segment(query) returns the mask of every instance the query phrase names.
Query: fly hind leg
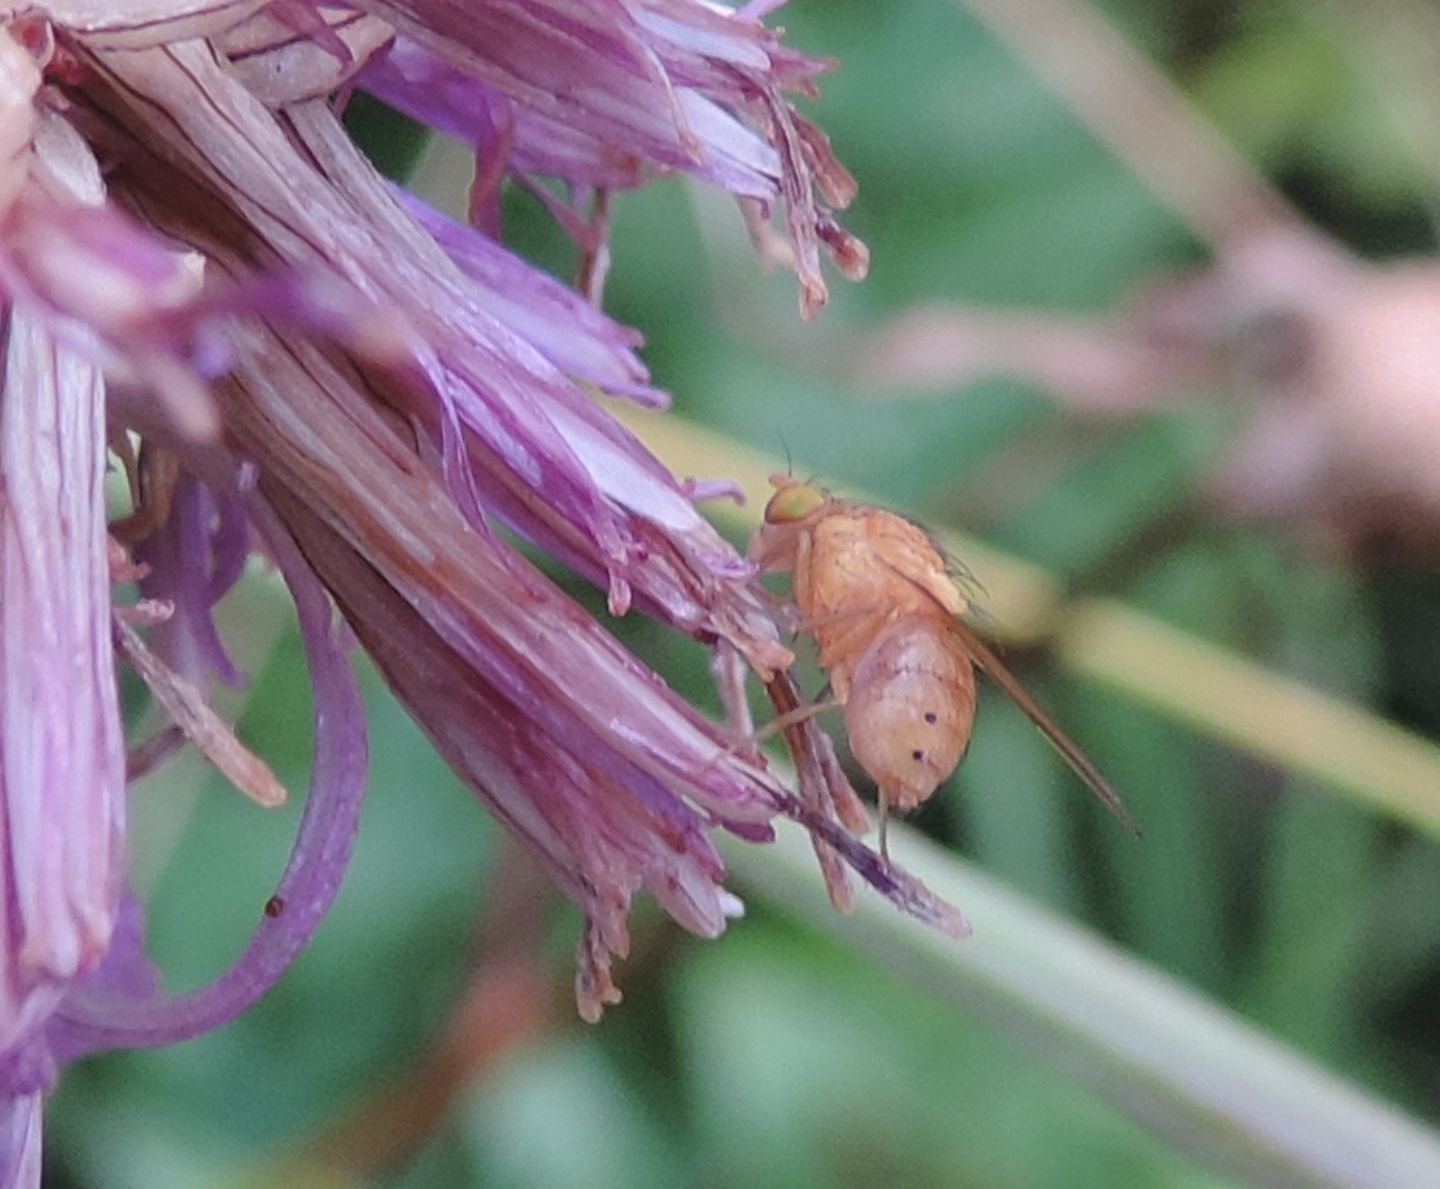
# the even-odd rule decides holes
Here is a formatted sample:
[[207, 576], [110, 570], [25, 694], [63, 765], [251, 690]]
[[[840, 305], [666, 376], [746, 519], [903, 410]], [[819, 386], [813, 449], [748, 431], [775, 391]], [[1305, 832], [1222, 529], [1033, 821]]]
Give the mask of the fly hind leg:
[[791, 727], [803, 723], [828, 711], [840, 707], [841, 703], [832, 698], [799, 706], [776, 717], [761, 727], [729, 745], [706, 762], [707, 769], [725, 759], [738, 754]]

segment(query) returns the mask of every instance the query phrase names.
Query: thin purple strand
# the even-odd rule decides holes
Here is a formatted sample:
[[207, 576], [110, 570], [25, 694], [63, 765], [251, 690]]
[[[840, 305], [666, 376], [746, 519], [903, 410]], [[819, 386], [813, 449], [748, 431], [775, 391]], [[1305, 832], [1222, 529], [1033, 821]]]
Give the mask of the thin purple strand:
[[175, 996], [136, 996], [74, 990], [53, 1019], [55, 1056], [62, 1061], [110, 1048], [158, 1046], [188, 1039], [221, 1025], [247, 1009], [277, 982], [313, 935], [336, 898], [358, 828], [368, 756], [362, 703], [355, 679], [333, 629], [331, 603], [290, 538], [267, 507], [258, 498], [251, 501], [250, 513], [293, 594], [314, 689], [315, 758], [306, 806], [292, 854], [271, 901], [279, 911], [263, 915], [245, 950], [230, 968], [205, 988]]

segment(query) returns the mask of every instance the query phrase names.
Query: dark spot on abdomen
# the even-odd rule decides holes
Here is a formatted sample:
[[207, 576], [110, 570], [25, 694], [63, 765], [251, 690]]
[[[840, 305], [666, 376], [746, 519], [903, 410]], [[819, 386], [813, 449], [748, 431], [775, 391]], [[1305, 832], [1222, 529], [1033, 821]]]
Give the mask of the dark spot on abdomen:
[[923, 762], [926, 754], [921, 750], [917, 749], [912, 752], [912, 759], [916, 762]]
[[927, 723], [932, 725], [937, 722], [937, 716], [935, 712], [931, 711], [927, 711], [924, 715], [924, 719]]

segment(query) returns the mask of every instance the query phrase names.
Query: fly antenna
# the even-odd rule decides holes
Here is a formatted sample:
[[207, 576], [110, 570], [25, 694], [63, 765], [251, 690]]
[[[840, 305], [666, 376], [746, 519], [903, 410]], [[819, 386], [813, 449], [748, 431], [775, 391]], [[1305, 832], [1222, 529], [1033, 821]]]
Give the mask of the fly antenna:
[[791, 451], [782, 431], [779, 435], [782, 448], [786, 462], [786, 478], [793, 478], [793, 459]]

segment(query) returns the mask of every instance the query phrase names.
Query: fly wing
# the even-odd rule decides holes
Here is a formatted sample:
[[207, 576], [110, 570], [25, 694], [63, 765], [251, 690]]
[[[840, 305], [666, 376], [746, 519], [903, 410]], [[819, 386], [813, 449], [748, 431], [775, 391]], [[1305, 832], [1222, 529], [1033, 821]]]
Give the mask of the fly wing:
[[1080, 748], [1050, 717], [989, 647], [960, 619], [952, 619], [951, 626], [964, 649], [981, 669], [1005, 692], [1036, 726], [1070, 767], [1102, 802], [1137, 836], [1142, 834], [1141, 828], [1128, 811], [1119, 792]]
[[969, 604], [968, 586], [956, 580], [951, 568], [953, 561], [923, 528], [901, 515], [881, 509], [852, 505], [855, 516], [864, 526], [864, 544], [880, 564], [920, 591], [949, 615], [961, 614]]
[[[946, 611], [950, 629], [975, 664], [983, 670], [1030, 719], [1075, 773], [1112, 813], [1138, 837], [1142, 834], [1141, 828], [1129, 812], [1119, 792], [1080, 748], [1050, 717], [994, 652], [963, 620], [951, 613], [945, 601], [935, 596], [927, 585], [916, 584], [934, 599], [938, 609]], [[903, 577], [903, 571], [890, 567]]]

